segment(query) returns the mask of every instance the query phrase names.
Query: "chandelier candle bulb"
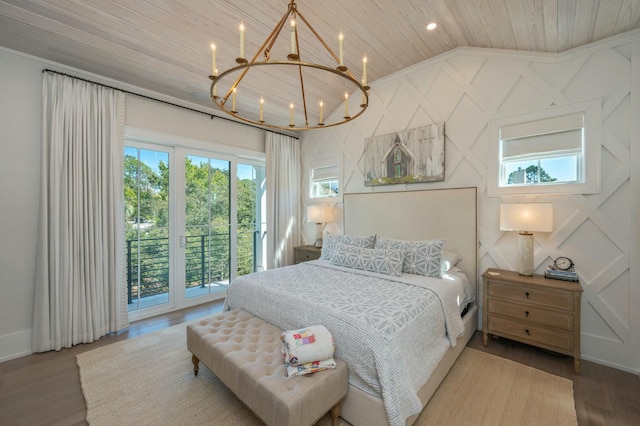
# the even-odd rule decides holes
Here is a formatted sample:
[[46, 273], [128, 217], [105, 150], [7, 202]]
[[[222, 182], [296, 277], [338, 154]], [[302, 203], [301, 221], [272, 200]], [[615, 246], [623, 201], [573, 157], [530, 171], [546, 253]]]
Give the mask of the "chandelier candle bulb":
[[264, 122], [263, 115], [264, 98], [262, 96], [260, 99], [259, 122]]
[[296, 54], [296, 24], [295, 19], [292, 18], [290, 22], [290, 31], [291, 37], [290, 44], [291, 54]]
[[216, 47], [215, 43], [212, 42], [210, 46], [212, 51], [212, 74], [215, 78], [217, 75], [216, 56]]
[[319, 123], [322, 124], [323, 122], [323, 100], [320, 100], [319, 105]]
[[245, 27], [243, 22], [242, 20], [239, 26], [240, 36], [240, 58], [244, 58], [244, 39]]
[[344, 37], [342, 31], [341, 31], [339, 35], [339, 65], [341, 66], [345, 65], [343, 63], [343, 41]]
[[290, 103], [290, 122], [289, 126], [292, 127], [294, 126], [294, 104], [292, 103]]
[[232, 92], [232, 112], [237, 112], [236, 109], [236, 88], [234, 88]]
[[349, 97], [348, 92], [345, 92], [345, 96], [344, 94], [345, 100], [345, 118], [349, 117]]
[[363, 86], [366, 86], [367, 82], [367, 64], [368, 60], [366, 54], [363, 57], [362, 61], [363, 65], [363, 75], [362, 79], [363, 83], [362, 82]]

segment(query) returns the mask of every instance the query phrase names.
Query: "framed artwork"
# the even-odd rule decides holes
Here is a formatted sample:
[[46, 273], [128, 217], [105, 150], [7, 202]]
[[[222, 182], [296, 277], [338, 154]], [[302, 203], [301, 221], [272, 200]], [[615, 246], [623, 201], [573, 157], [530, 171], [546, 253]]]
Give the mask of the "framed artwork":
[[445, 142], [444, 133], [444, 122], [442, 122], [403, 131], [369, 138], [365, 140], [364, 167], [365, 185], [370, 186], [435, 182], [444, 181], [444, 146]]

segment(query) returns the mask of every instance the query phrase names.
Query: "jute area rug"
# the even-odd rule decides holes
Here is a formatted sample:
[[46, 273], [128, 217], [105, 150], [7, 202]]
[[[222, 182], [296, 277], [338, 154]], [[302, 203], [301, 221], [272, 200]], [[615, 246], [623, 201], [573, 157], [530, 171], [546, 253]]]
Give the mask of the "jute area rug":
[[[186, 347], [186, 325], [182, 324], [134, 339], [115, 343], [77, 355], [83, 393], [87, 404], [87, 420], [90, 425], [206, 425], [232, 426], [261, 425], [260, 421], [205, 367], [201, 366], [198, 377], [193, 374], [191, 356]], [[574, 405], [572, 381], [466, 347], [459, 359], [415, 424], [420, 426], [435, 425], [577, 425], [577, 420]], [[331, 425], [331, 416], [325, 416], [317, 425], [326, 426]], [[341, 426], [349, 425], [341, 419]]]

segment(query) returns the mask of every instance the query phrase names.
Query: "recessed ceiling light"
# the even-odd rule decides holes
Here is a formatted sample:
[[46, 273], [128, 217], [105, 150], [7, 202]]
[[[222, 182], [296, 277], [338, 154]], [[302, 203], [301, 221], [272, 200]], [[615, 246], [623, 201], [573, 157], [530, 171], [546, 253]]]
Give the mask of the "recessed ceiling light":
[[437, 23], [433, 22], [431, 22], [427, 24], [426, 29], [430, 31], [435, 29], [437, 27]]

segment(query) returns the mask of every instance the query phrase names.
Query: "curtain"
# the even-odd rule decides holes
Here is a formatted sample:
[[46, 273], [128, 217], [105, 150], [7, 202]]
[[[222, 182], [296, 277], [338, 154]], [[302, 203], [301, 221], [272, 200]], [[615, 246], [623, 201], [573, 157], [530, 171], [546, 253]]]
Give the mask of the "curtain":
[[32, 339], [33, 352], [56, 350], [94, 341], [104, 335], [128, 327], [126, 288], [123, 263], [124, 258], [123, 192], [124, 93], [94, 84], [45, 71], [43, 75], [42, 158], [42, 172]]
[[266, 133], [266, 168], [267, 190], [267, 250], [268, 268], [272, 268], [294, 264], [293, 247], [300, 244], [299, 220], [300, 216], [300, 145], [295, 138], [270, 132]]

